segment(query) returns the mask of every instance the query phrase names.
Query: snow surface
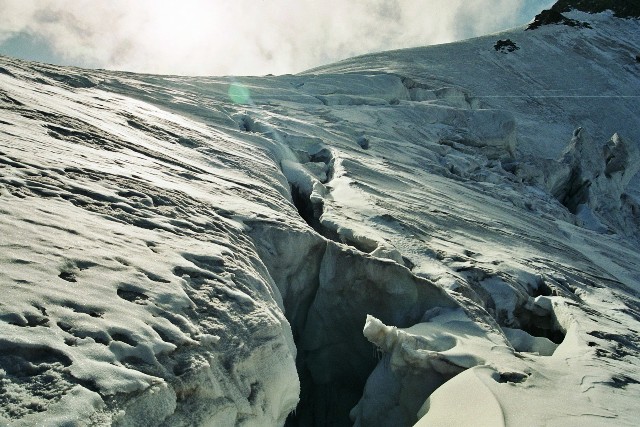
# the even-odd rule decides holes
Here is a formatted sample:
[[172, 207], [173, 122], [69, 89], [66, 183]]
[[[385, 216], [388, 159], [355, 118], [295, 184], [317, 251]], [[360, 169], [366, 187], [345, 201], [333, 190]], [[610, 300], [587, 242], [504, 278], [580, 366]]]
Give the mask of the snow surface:
[[[0, 57], [0, 423], [14, 425], [284, 425], [514, 425], [638, 425], [640, 389], [640, 275], [638, 181], [640, 121], [639, 21], [575, 13], [570, 17], [590, 22], [592, 29], [550, 25], [531, 31], [521, 29], [453, 44], [368, 55], [296, 75], [230, 78], [158, 76], [64, 68]], [[504, 53], [493, 46], [507, 37], [520, 49]]]

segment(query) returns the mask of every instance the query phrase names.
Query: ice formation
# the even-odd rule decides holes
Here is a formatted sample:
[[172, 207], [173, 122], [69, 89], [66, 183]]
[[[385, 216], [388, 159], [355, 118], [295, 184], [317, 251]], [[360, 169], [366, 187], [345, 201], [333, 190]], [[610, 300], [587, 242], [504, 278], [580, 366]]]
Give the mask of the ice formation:
[[[53, 66], [0, 58], [0, 424], [23, 425], [407, 426], [638, 425], [640, 392], [639, 153], [640, 66], [637, 61], [640, 21], [608, 12], [589, 13], [561, 9], [562, 17], [590, 25], [539, 25], [447, 45], [367, 55], [296, 75], [234, 78], [157, 76]], [[517, 49], [495, 49], [499, 40], [509, 40]]]

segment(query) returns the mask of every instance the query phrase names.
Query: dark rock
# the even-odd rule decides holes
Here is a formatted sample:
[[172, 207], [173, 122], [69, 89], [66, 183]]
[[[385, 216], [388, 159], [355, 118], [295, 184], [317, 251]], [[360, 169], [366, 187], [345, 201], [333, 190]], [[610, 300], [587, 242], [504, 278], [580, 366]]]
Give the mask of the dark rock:
[[618, 18], [640, 18], [640, 2], [634, 1], [608, 0], [559, 0], [549, 9], [543, 11], [535, 17], [533, 22], [528, 26], [527, 30], [533, 30], [543, 25], [558, 24], [581, 28], [591, 28], [590, 24], [572, 19], [568, 18], [562, 14], [568, 12], [575, 10], [592, 14], [599, 13], [609, 10], [613, 12], [614, 16]]
[[527, 28], [527, 30], [533, 30], [545, 25], [557, 24], [580, 28], [592, 28], [589, 23], [583, 22], [565, 17], [559, 10], [553, 8], [548, 10], [544, 10], [539, 14], [535, 16], [534, 20]]
[[504, 40], [498, 40], [494, 46], [494, 49], [503, 53], [513, 52], [520, 49], [512, 40], [508, 39]]
[[617, 18], [640, 18], [640, 2], [636, 1], [612, 0], [559, 0], [551, 8], [557, 10], [560, 12], [568, 12], [572, 10], [576, 10], [589, 13], [600, 13], [610, 9]]

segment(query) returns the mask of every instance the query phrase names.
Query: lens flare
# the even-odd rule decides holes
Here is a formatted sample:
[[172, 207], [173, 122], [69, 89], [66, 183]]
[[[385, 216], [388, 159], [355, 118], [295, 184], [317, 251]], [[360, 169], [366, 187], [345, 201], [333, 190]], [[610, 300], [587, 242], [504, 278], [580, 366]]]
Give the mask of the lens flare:
[[241, 83], [234, 82], [230, 86], [228, 92], [229, 97], [234, 103], [239, 104], [250, 104], [251, 101], [249, 89]]

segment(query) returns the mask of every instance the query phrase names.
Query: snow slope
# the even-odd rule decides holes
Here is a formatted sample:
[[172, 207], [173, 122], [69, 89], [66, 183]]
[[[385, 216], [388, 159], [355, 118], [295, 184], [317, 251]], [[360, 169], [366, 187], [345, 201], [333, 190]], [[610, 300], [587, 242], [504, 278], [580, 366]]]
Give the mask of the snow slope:
[[[598, 139], [608, 138], [615, 132], [625, 131], [624, 136], [636, 141], [640, 138], [640, 124], [637, 118], [640, 70], [636, 58], [638, 54], [637, 35], [640, 30], [640, 19], [614, 19], [611, 12], [596, 14], [574, 11], [565, 15], [583, 22], [590, 22], [592, 28], [578, 28], [562, 25], [546, 25], [531, 31], [525, 27], [457, 43], [373, 54], [354, 58], [309, 71], [308, 73], [330, 73], [379, 72], [410, 76], [414, 79], [431, 86], [459, 86], [469, 91], [478, 102], [488, 107], [508, 110], [515, 115], [518, 123], [519, 148], [524, 153], [544, 156], [554, 159], [560, 155], [572, 131], [578, 127], [585, 127]], [[511, 39], [518, 49], [512, 52], [506, 50], [496, 51], [494, 47], [497, 41]]]
[[[640, 272], [638, 192], [640, 64], [635, 61], [639, 21], [573, 12], [570, 17], [589, 22], [591, 29], [552, 25], [529, 31], [521, 29], [453, 44], [364, 56], [294, 76], [191, 78], [72, 69], [0, 58], [0, 350], [0, 419], [4, 425], [153, 425], [381, 425], [637, 425], [640, 390]], [[494, 49], [497, 40], [511, 39], [519, 49]]]

